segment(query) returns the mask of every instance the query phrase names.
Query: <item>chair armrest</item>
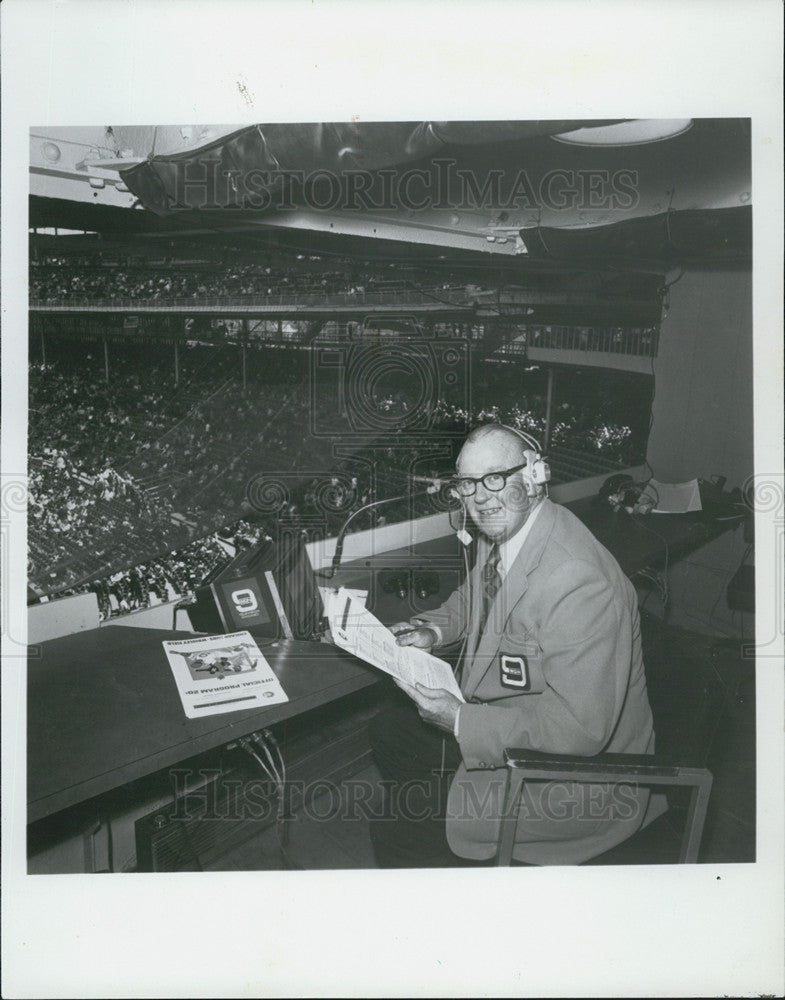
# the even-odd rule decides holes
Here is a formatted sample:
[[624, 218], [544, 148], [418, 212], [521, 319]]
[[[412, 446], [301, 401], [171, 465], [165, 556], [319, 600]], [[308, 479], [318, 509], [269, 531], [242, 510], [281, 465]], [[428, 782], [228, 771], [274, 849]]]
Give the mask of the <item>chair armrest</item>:
[[708, 773], [706, 769], [688, 761], [678, 761], [669, 756], [655, 755], [604, 753], [591, 757], [542, 753], [526, 749], [509, 748], [504, 751], [504, 762], [508, 768], [525, 771], [528, 777], [556, 780], [593, 781], [611, 780], [615, 778], [647, 779], [658, 784], [676, 784], [687, 783], [678, 780], [690, 774]]

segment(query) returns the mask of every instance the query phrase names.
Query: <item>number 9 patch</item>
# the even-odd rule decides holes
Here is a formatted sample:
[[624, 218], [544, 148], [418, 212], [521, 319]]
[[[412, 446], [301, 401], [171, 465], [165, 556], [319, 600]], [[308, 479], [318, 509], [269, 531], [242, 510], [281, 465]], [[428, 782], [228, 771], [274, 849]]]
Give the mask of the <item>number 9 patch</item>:
[[530, 686], [530, 681], [527, 662], [525, 657], [521, 655], [510, 655], [501, 653], [500, 658], [500, 682], [503, 687], [512, 688], [526, 692]]

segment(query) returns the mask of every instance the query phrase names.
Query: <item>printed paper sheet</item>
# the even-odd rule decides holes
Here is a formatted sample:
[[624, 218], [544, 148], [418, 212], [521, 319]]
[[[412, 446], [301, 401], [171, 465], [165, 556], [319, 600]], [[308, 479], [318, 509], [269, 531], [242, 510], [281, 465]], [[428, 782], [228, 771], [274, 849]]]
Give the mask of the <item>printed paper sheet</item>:
[[413, 646], [399, 646], [393, 634], [350, 592], [343, 588], [326, 593], [325, 608], [333, 639], [337, 645], [387, 673], [402, 680], [412, 686], [417, 682], [428, 688], [440, 688], [448, 691], [465, 702], [450, 664], [443, 660]]

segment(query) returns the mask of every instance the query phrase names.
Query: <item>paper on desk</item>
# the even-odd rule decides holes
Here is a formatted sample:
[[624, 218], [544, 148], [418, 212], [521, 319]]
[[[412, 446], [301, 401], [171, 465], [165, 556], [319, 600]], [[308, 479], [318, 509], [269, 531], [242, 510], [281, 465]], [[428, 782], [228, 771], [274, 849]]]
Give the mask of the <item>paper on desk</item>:
[[697, 478], [686, 482], [674, 484], [663, 483], [651, 478], [638, 501], [644, 497], [651, 497], [655, 504], [652, 513], [684, 513], [702, 510], [702, 506], [699, 486]]
[[249, 632], [240, 631], [235, 633], [182, 640], [169, 640], [162, 643], [175, 679], [186, 716], [194, 718], [285, 702], [289, 700], [272, 669]]
[[413, 646], [399, 646], [391, 632], [346, 589], [342, 588], [327, 593], [324, 603], [333, 639], [337, 645], [374, 666], [412, 686], [417, 682], [428, 688], [440, 688], [448, 691], [461, 701], [465, 701], [451, 667], [447, 662]]

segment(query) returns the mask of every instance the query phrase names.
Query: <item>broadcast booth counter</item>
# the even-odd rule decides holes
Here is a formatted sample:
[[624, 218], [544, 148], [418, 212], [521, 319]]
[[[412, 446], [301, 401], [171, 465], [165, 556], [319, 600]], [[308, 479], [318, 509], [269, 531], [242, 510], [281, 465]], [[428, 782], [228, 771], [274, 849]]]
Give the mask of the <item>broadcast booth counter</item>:
[[[29, 871], [164, 870], [210, 863], [220, 869], [223, 852], [254, 837], [271, 820], [269, 807], [261, 817], [225, 819], [223, 829], [192, 816], [188, 838], [173, 820], [172, 803], [180, 799], [209, 815], [208, 804], [229, 816], [225, 789], [213, 788], [217, 774], [243, 775], [234, 762], [227, 772], [226, 757], [237, 756], [238, 741], [271, 727], [293, 761], [289, 776], [298, 781], [337, 781], [367, 767], [370, 756], [363, 728], [379, 690], [388, 683], [379, 671], [336, 647], [322, 631], [319, 586], [346, 587], [367, 593], [367, 606], [387, 625], [411, 614], [435, 608], [461, 581], [463, 565], [446, 513], [347, 535], [343, 565], [332, 575], [335, 538], [304, 546], [293, 538], [282, 556], [266, 542], [232, 561], [185, 607], [175, 604], [128, 616], [119, 623], [85, 629], [91, 594], [76, 600], [82, 617], [63, 623], [57, 602], [30, 607], [36, 629], [59, 627], [73, 633], [30, 644], [28, 728]], [[161, 643], [203, 634], [230, 633], [244, 628], [255, 638], [288, 697], [288, 702], [200, 719], [186, 719]], [[614, 554], [627, 575], [685, 557], [738, 525], [738, 519], [701, 514], [660, 516], [654, 534], [597, 500], [598, 479], [555, 490]], [[412, 579], [429, 574], [432, 592], [413, 594]], [[165, 615], [179, 627], [156, 627], [147, 619]], [[276, 857], [260, 860], [260, 865], [276, 863]]]

